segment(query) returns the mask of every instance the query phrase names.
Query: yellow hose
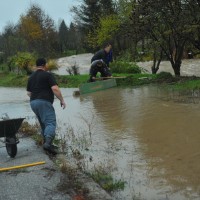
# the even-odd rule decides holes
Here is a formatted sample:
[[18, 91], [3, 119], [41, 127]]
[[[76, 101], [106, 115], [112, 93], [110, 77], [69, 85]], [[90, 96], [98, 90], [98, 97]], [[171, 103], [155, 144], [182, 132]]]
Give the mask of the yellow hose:
[[42, 162], [38, 162], [27, 164], [16, 166], [5, 168], [0, 168], [0, 172], [6, 171], [10, 170], [23, 168], [30, 167], [34, 166], [39, 165], [45, 164], [45, 161], [40, 161]]

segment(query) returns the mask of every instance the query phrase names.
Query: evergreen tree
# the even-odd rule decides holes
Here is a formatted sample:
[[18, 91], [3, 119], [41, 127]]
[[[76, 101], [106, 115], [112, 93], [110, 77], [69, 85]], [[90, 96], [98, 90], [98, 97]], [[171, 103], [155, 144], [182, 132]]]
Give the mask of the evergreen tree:
[[61, 52], [63, 52], [67, 49], [68, 41], [68, 32], [69, 32], [68, 28], [65, 23], [64, 20], [63, 20], [60, 25], [59, 28], [59, 34], [58, 32], [59, 40], [59, 44]]
[[86, 34], [92, 31], [97, 27], [98, 27], [100, 14], [101, 14], [101, 8], [98, 0], [83, 0], [83, 2], [80, 7], [73, 7], [71, 11], [75, 13], [75, 19], [77, 23]]
[[104, 16], [102, 17], [109, 15], [111, 15], [115, 13], [115, 10], [113, 0], [100, 0], [101, 12], [101, 16]]
[[107, 16], [114, 14], [114, 5], [113, 0], [82, 0], [82, 4], [78, 7], [73, 7], [72, 11], [75, 15], [75, 21], [78, 26], [79, 32], [80, 33], [81, 31], [81, 35], [83, 39], [81, 43], [82, 43], [84, 47], [88, 50], [94, 50], [94, 47], [90, 44], [88, 43], [91, 43], [91, 38], [95, 38], [96, 36], [96, 31], [99, 27], [101, 18]]

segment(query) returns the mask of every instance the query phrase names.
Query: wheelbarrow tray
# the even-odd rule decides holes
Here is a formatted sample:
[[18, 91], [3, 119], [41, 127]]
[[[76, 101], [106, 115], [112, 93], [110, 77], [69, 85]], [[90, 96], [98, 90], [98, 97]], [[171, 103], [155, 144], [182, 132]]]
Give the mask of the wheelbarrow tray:
[[14, 137], [15, 135], [18, 131], [22, 123], [25, 118], [17, 118], [15, 119], [8, 119], [0, 121], [0, 137]]

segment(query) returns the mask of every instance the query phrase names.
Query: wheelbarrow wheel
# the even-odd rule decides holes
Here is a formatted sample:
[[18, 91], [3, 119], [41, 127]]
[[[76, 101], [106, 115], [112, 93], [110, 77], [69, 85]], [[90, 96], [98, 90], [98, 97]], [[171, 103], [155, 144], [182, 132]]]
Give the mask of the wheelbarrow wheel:
[[16, 138], [10, 138], [8, 143], [7, 141], [6, 143], [6, 148], [8, 155], [12, 158], [14, 158], [16, 156], [17, 152], [17, 145], [15, 139]]

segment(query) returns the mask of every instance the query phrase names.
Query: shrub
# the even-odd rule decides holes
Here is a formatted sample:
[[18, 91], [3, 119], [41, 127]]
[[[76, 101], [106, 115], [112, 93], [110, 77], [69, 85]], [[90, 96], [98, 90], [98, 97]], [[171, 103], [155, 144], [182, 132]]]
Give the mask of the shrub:
[[125, 62], [121, 61], [116, 61], [112, 63], [111, 62], [110, 66], [112, 73], [123, 73], [134, 74], [141, 73], [141, 69], [134, 63]]
[[157, 78], [161, 78], [159, 79], [165, 78], [163, 79], [167, 78], [171, 78], [172, 76], [172, 74], [168, 72], [160, 72], [157, 76]]
[[48, 60], [47, 64], [49, 72], [50, 71], [58, 69], [58, 66], [56, 61], [52, 59], [51, 59], [49, 60]]
[[130, 50], [128, 48], [127, 50], [121, 51], [120, 50], [118, 57], [117, 55], [117, 60], [120, 61], [132, 62], [134, 59], [132, 55], [131, 54]]
[[69, 74], [70, 75], [79, 75], [80, 74], [79, 71], [79, 67], [76, 63], [70, 67], [69, 66], [66, 70]]
[[125, 186], [125, 181], [119, 180], [114, 180], [113, 176], [109, 173], [103, 169], [96, 169], [96, 171], [95, 171], [90, 174], [94, 181], [98, 183], [102, 188], [108, 192], [116, 191], [119, 190], [124, 190]]
[[64, 56], [69, 56], [76, 55], [77, 54], [76, 50], [67, 50], [64, 52]]

